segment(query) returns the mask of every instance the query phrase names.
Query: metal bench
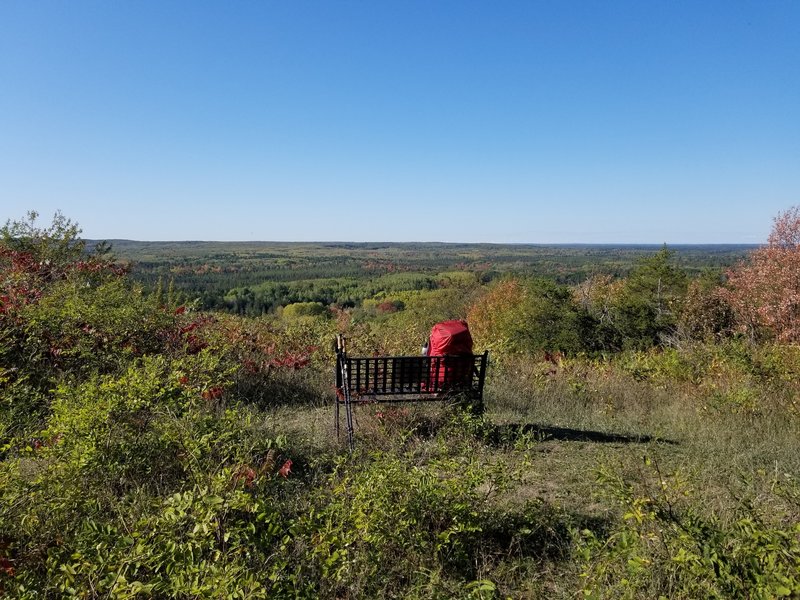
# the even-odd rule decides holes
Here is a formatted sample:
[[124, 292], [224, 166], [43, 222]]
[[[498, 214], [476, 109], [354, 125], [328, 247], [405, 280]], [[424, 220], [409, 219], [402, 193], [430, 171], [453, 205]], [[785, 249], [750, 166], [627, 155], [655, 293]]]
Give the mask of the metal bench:
[[353, 446], [353, 405], [361, 403], [423, 402], [428, 401], [464, 401], [481, 411], [483, 407], [483, 391], [488, 360], [488, 352], [478, 355], [353, 357], [347, 356], [345, 336], [336, 336], [336, 377], [335, 426], [337, 439], [340, 433], [340, 407], [344, 404], [348, 439], [351, 450]]

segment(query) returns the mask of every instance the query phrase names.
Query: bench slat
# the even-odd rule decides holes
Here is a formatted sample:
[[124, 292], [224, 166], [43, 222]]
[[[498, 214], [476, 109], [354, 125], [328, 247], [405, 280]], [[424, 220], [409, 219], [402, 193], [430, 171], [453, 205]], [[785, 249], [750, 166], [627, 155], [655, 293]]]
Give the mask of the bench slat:
[[488, 360], [488, 351], [480, 355], [444, 356], [348, 357], [345, 351], [337, 352], [336, 378], [335, 425], [337, 438], [339, 434], [339, 406], [344, 403], [346, 415], [349, 445], [352, 451], [354, 446], [353, 429], [353, 404], [367, 400], [381, 402], [417, 402], [440, 401], [459, 395], [469, 398], [475, 408], [483, 409], [483, 390]]
[[[448, 392], [468, 393], [477, 397], [481, 397], [485, 374], [487, 354], [482, 355], [466, 356], [439, 356], [431, 357], [409, 356], [385, 357], [341, 357], [340, 360], [345, 361], [348, 374], [348, 392], [356, 398], [363, 396], [414, 395], [432, 395]], [[337, 387], [341, 388], [345, 385], [341, 377], [337, 375]]]

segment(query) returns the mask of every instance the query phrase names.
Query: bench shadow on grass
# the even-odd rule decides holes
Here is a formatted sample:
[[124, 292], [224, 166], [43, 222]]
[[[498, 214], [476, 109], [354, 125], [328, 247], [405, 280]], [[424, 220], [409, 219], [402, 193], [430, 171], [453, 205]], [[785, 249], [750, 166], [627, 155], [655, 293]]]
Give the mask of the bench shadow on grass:
[[523, 436], [530, 436], [537, 441], [541, 442], [554, 440], [562, 441], [628, 444], [660, 443], [676, 445], [677, 441], [646, 435], [630, 435], [611, 433], [599, 431], [557, 427], [533, 423], [524, 424], [518, 423], [511, 423], [500, 425], [494, 425], [487, 438], [487, 443], [498, 446], [507, 444]]

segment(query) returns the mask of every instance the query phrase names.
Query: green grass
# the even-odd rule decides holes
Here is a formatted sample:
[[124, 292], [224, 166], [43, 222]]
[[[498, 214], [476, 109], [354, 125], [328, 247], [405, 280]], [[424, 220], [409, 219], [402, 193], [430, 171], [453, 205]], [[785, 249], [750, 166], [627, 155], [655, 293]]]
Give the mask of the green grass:
[[[240, 404], [217, 425], [206, 441], [196, 440], [195, 452], [214, 469], [193, 469], [194, 485], [173, 496], [143, 479], [140, 492], [123, 496], [92, 494], [119, 514], [96, 514], [90, 529], [79, 530], [72, 567], [79, 574], [40, 574], [52, 589], [61, 580], [91, 597], [90, 585], [114, 586], [101, 578], [119, 563], [158, 590], [198, 590], [196, 597], [214, 597], [215, 584], [242, 591], [243, 597], [396, 598], [526, 598], [625, 597], [629, 598], [770, 597], [796, 590], [800, 563], [800, 459], [796, 450], [800, 421], [784, 402], [795, 390], [795, 380], [726, 360], [721, 350], [713, 350], [718, 360], [689, 378], [663, 373], [677, 364], [668, 353], [602, 362], [574, 359], [557, 365], [524, 359], [502, 361], [491, 368], [486, 391], [486, 413], [480, 417], [433, 403], [400, 405], [368, 404], [356, 408], [356, 451], [349, 453], [344, 432], [338, 441], [334, 434], [330, 373], [311, 369], [276, 371], [256, 397], [233, 387]], [[133, 566], [117, 532], [133, 526], [146, 566]], [[747, 404], [718, 392], [732, 377], [752, 391]], [[249, 489], [236, 481], [246, 464], [265, 472]], [[37, 480], [27, 469], [49, 468], [46, 461], [21, 461], [18, 481]], [[164, 421], [172, 437], [193, 444], [178, 428], [187, 421]], [[275, 471], [286, 458], [293, 461], [291, 476], [283, 480]], [[161, 560], [174, 561], [171, 577], [153, 567]], [[203, 556], [219, 551], [219, 561], [210, 572]], [[222, 531], [231, 531], [237, 541], [220, 545]], [[81, 503], [80, 495], [57, 501]], [[137, 597], [126, 583], [126, 597]], [[64, 481], [63, 489], [81, 490]]]
[[[680, 515], [696, 515], [730, 534], [748, 511], [759, 516], [758, 527], [789, 529], [800, 521], [800, 455], [797, 451], [800, 418], [775, 400], [775, 383], [750, 380], [756, 407], [720, 403], [710, 372], [694, 382], [634, 375], [619, 361], [609, 365], [574, 359], [558, 366], [527, 361], [508, 362], [492, 369], [486, 391], [487, 410], [484, 419], [458, 417], [435, 405], [396, 407], [369, 405], [356, 408], [357, 452], [351, 469], [369, 469], [371, 452], [398, 459], [409, 468], [424, 468], [446, 457], [502, 473], [506, 483], [487, 492], [488, 502], [482, 506], [482, 530], [472, 542], [471, 568], [448, 576], [454, 580], [428, 591], [406, 589], [409, 597], [445, 597], [468, 579], [492, 581], [499, 598], [572, 597], [582, 589], [603, 595], [649, 598], [654, 591], [670, 589], [674, 597], [691, 597], [692, 581], [704, 582], [705, 571], [690, 578], [671, 574], [672, 560], [666, 557], [651, 581], [633, 583], [621, 575], [609, 579], [608, 572], [631, 560], [628, 555], [608, 553], [584, 562], [576, 554], [580, 546], [576, 532], [588, 530], [599, 539], [613, 539], [632, 498], [649, 498], [652, 505], [665, 501]], [[276, 426], [303, 440], [308, 451], [346, 456], [344, 436], [338, 442], [331, 436], [332, 406], [299, 409], [279, 408], [272, 415]]]

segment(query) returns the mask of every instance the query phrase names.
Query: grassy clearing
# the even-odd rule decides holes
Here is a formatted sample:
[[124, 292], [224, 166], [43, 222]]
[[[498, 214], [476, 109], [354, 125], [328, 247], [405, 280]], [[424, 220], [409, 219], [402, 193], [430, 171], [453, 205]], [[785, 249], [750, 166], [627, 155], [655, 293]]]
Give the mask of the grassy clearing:
[[[479, 291], [448, 276], [444, 288], [390, 298], [393, 312], [335, 307], [327, 315], [248, 319], [195, 312], [168, 294], [147, 295], [102, 255], [86, 257], [70, 222], [58, 217], [48, 230], [37, 230], [31, 219], [2, 229], [3, 294], [0, 315], [0, 597], [18, 598], [575, 598], [747, 598], [800, 597], [800, 458], [795, 448], [800, 426], [800, 346], [750, 345], [734, 337], [720, 290], [698, 300], [690, 321], [680, 311], [686, 280], [665, 249], [637, 266], [626, 281], [600, 280], [583, 292], [536, 280], [509, 280]], [[353, 454], [333, 434], [332, 351], [323, 342], [344, 329], [357, 353], [398, 353], [417, 346], [429, 323], [469, 313], [479, 347], [489, 347], [498, 361], [491, 370], [484, 416], [431, 405], [361, 405], [356, 414], [358, 444]], [[688, 334], [724, 341], [703, 344]], [[778, 331], [762, 341], [788, 338]]]
[[[785, 406], [794, 382], [757, 377], [739, 370], [737, 377], [752, 392], [745, 406], [735, 396], [722, 401], [720, 373], [710, 370], [691, 380], [638, 372], [623, 360], [608, 364], [575, 359], [558, 365], [513, 360], [493, 369], [487, 391], [487, 412], [483, 419], [454, 414], [430, 405], [397, 407], [366, 405], [356, 411], [358, 448], [348, 467], [362, 473], [384, 460], [394, 460], [393, 467], [415, 470], [441, 469], [443, 458], [452, 461], [438, 476], [470, 479], [477, 469], [497, 478], [477, 484], [480, 519], [466, 544], [469, 567], [423, 576], [428, 586], [406, 588], [399, 596], [442, 597], [464, 593], [469, 583], [477, 597], [572, 597], [580, 591], [597, 596], [651, 597], [667, 591], [671, 597], [692, 597], [697, 593], [723, 597], [732, 591], [750, 590], [755, 596], [772, 597], [792, 589], [783, 579], [767, 580], [736, 567], [730, 582], [696, 566], [680, 571], [674, 558], [689, 548], [709, 548], [712, 542], [732, 553], [753, 540], [742, 534], [745, 520], [766, 539], [786, 533], [783, 567], [775, 566], [775, 571], [799, 569], [798, 555], [785, 550], [798, 544], [800, 455], [796, 451], [800, 419]], [[298, 410], [283, 408], [274, 413], [275, 424], [320, 453], [347, 454], [332, 436], [332, 406]], [[663, 549], [652, 551], [654, 531], [668, 531], [674, 525], [682, 535], [662, 540]], [[640, 541], [635, 551], [615, 544], [622, 530]], [[335, 593], [357, 594], [377, 591], [362, 580], [355, 588], [342, 587]], [[640, 559], [652, 574], [631, 577], [627, 570]], [[640, 523], [630, 524], [632, 506], [649, 507]], [[758, 545], [751, 549], [753, 560], [763, 560]], [[701, 537], [713, 527], [719, 540]], [[400, 551], [391, 561], [407, 561]]]
[[[18, 586], [8, 597], [58, 597], [61, 589], [92, 597], [92, 588], [104, 589], [110, 597], [188, 597], [185, 590], [196, 589], [195, 597], [216, 597], [214, 590], [225, 589], [241, 597], [388, 598], [523, 598], [626, 597], [630, 598], [773, 597], [796, 592], [800, 561], [800, 458], [795, 450], [800, 418], [786, 406], [796, 384], [794, 378], [765, 377], [740, 368], [708, 369], [687, 379], [658, 371], [671, 357], [637, 355], [607, 363], [577, 359], [556, 364], [509, 360], [493, 367], [487, 388], [487, 412], [481, 417], [434, 405], [360, 405], [356, 411], [357, 450], [351, 455], [333, 433], [333, 397], [325, 371], [277, 371], [258, 395], [221, 414], [219, 425], [200, 416], [192, 431], [185, 419], [163, 421], [170, 438], [188, 449], [176, 454], [193, 483], [186, 488], [167, 478], [164, 490], [146, 477], [135, 491], [92, 496], [109, 510], [101, 514], [81, 501], [81, 486], [47, 476], [48, 455], [69, 450], [60, 444], [40, 456], [21, 459], [6, 476], [7, 491], [31, 505], [30, 540], [27, 552], [54, 553], [67, 572], [17, 574], [50, 586], [44, 594]], [[747, 405], [720, 393], [724, 379], [734, 376], [751, 390]], [[36, 498], [48, 498], [49, 490], [69, 490], [55, 514], [35, 513]], [[72, 531], [73, 506], [90, 515], [62, 549], [56, 522]], [[127, 394], [130, 380], [147, 387], [148, 377], [133, 380], [134, 371], [114, 393]], [[293, 464], [285, 479], [275, 471], [289, 458]], [[210, 426], [209, 436], [196, 440], [194, 431]], [[65, 396], [65, 402], [82, 402], [80, 394]], [[139, 563], [131, 559], [130, 548], [139, 549]], [[108, 481], [108, 474], [97, 471], [95, 481]]]
[[[250, 397], [243, 382], [230, 385], [236, 405], [215, 404], [215, 417], [204, 408], [179, 414], [143, 413], [139, 401], [155, 390], [169, 402], [192, 397], [180, 384], [181, 377], [211, 359], [202, 355], [173, 364], [159, 360], [132, 369], [122, 378], [90, 382], [76, 392], [67, 387], [57, 401], [52, 442], [7, 461], [2, 472], [7, 514], [25, 515], [24, 542], [13, 547], [16, 579], [3, 581], [8, 597], [48, 598], [70, 593], [91, 598], [97, 589], [109, 597], [215, 597], [220, 588], [237, 597], [390, 598], [617, 598], [775, 597], [800, 592], [800, 458], [796, 450], [800, 421], [791, 403], [798, 386], [791, 353], [770, 367], [761, 355], [734, 362], [722, 347], [703, 357], [639, 353], [607, 361], [572, 359], [558, 363], [508, 359], [492, 367], [486, 392], [486, 413], [480, 417], [436, 404], [364, 405], [356, 409], [357, 450], [352, 455], [334, 434], [331, 377], [325, 370], [278, 370]], [[158, 388], [152, 375], [165, 369], [173, 387]], [[105, 423], [129, 423], [131, 438], [121, 426], [105, 434]], [[90, 398], [117, 398], [107, 409]], [[117, 421], [107, 421], [104, 410], [114, 411]], [[278, 472], [291, 459], [286, 478]], [[684, 374], [685, 364], [700, 365]]]

